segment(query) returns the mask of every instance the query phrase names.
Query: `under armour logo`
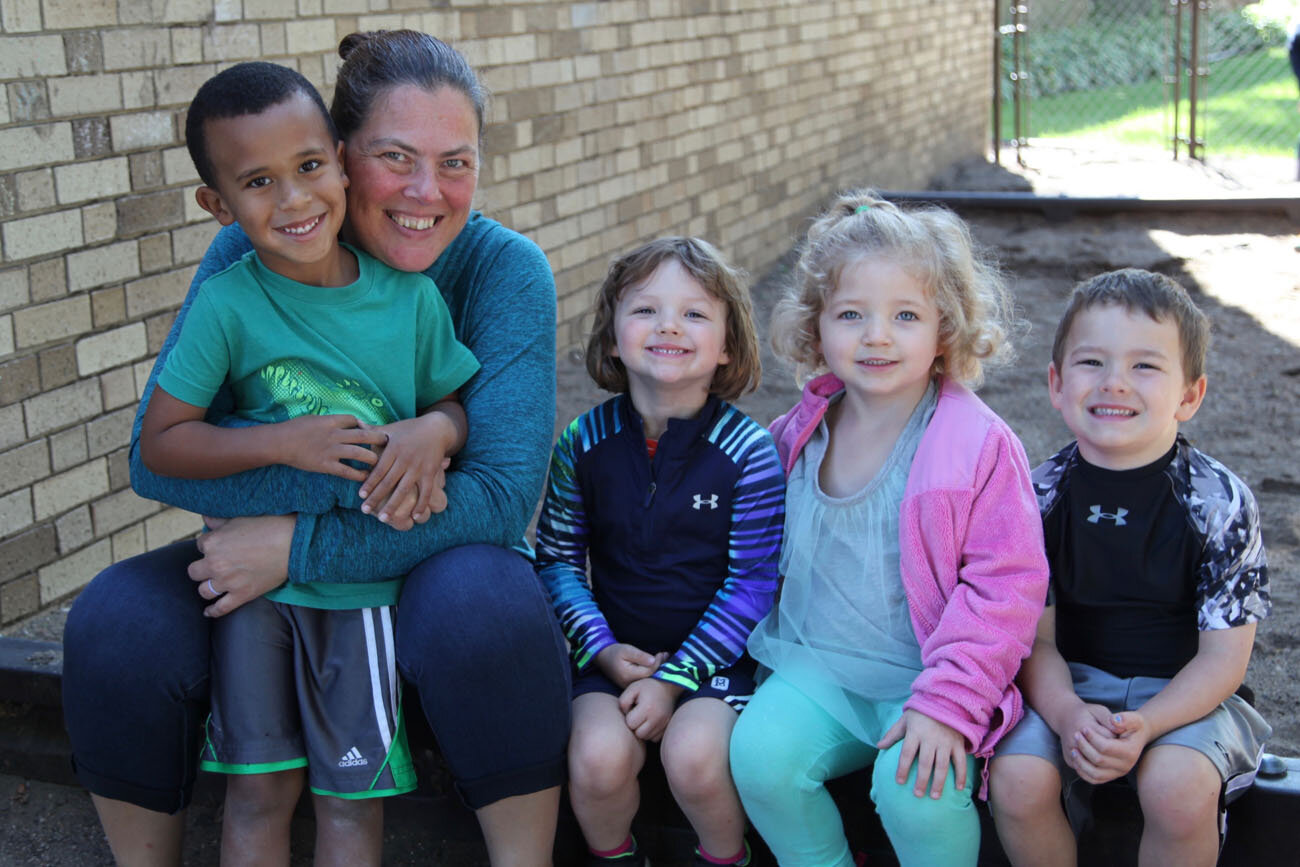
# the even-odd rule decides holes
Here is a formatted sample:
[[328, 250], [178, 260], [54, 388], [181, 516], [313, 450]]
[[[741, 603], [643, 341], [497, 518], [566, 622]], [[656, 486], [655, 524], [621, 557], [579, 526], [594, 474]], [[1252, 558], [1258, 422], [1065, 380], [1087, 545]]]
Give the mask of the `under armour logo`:
[[1125, 517], [1130, 510], [1119, 506], [1114, 513], [1103, 512], [1101, 505], [1092, 505], [1090, 508], [1091, 515], [1087, 518], [1087, 521], [1094, 524], [1098, 523], [1103, 519], [1110, 520], [1114, 522], [1116, 526], [1121, 526], [1126, 525]]
[[724, 676], [714, 676], [711, 681], [711, 688], [719, 690], [726, 690], [729, 686], [729, 678]]
[[707, 500], [700, 494], [694, 495], [693, 509], [697, 510], [701, 510], [703, 506], [707, 506], [711, 509], [718, 509], [718, 494], [714, 493]]

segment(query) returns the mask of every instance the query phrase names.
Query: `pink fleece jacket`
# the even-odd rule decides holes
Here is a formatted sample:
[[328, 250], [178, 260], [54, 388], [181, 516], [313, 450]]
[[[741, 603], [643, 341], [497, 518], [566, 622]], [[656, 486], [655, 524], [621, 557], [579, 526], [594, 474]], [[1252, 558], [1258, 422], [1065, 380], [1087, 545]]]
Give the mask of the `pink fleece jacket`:
[[[1022, 715], [1022, 699], [1013, 682], [1022, 660], [1029, 655], [1049, 583], [1041, 520], [1031, 486], [1030, 467], [1021, 443], [1008, 426], [965, 386], [944, 378], [935, 411], [923, 435], [909, 472], [900, 511], [900, 570], [924, 667], [905, 705], [955, 729], [966, 738], [968, 752], [985, 758]], [[827, 410], [830, 397], [845, 387], [832, 373], [807, 383], [801, 402], [770, 425], [786, 475]]]

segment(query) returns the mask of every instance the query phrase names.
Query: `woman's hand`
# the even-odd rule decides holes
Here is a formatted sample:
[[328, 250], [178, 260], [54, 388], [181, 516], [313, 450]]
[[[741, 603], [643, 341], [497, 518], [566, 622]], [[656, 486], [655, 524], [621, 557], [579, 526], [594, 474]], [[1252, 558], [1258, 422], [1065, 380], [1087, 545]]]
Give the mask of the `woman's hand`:
[[196, 539], [202, 557], [188, 566], [189, 577], [198, 584], [199, 595], [206, 600], [216, 600], [204, 610], [205, 616], [220, 617], [286, 582], [289, 557], [297, 515], [292, 515], [240, 517], [228, 519], [205, 517], [204, 522], [212, 530]]
[[954, 729], [915, 710], [907, 708], [876, 745], [882, 751], [902, 739], [903, 746], [896, 775], [896, 783], [905, 784], [914, 759], [918, 765], [914, 793], [918, 797], [923, 797], [928, 786], [931, 798], [938, 799], [942, 793], [949, 764], [954, 768], [956, 786], [960, 790], [966, 787], [967, 766], [964, 737]]

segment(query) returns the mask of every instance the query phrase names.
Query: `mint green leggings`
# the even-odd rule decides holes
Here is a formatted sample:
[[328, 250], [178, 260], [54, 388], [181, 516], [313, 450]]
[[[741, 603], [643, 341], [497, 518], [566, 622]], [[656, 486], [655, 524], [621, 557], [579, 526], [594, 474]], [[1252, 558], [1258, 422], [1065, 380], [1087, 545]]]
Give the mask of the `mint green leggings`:
[[[916, 763], [905, 786], [895, 782], [902, 741], [883, 751], [859, 740], [793, 684], [774, 674], [764, 681], [737, 721], [731, 740], [731, 770], [746, 812], [782, 867], [854, 867], [838, 810], [823, 783], [874, 763], [870, 795], [902, 867], [941, 865], [952, 867], [977, 864], [980, 838], [979, 821], [969, 795], [976, 779], [974, 758], [968, 758], [967, 788], [958, 791], [951, 767], [940, 799], [914, 796]], [[903, 701], [870, 703], [875, 720], [869, 731], [875, 741], [901, 716]]]

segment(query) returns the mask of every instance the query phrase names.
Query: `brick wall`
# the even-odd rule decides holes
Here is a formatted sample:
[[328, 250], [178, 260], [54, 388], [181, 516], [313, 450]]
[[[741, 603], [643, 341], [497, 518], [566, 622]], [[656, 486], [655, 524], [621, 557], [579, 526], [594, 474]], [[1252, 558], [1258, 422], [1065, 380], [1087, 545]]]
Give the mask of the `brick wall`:
[[185, 106], [199, 84], [224, 64], [255, 57], [294, 65], [329, 95], [338, 38], [356, 29], [411, 27], [443, 36], [466, 53], [494, 92], [478, 206], [537, 241], [549, 256], [558, 283], [561, 347], [581, 339], [582, 316], [612, 254], [661, 233], [694, 233], [710, 239], [752, 273], [759, 274], [796, 239], [806, 220], [837, 188], [865, 184], [912, 189], [953, 159], [982, 152], [986, 124], [991, 41], [988, 3], [969, 0], [602, 0], [591, 2], [418, 0], [0, 0], [0, 623], [11, 622], [72, 594], [108, 564], [196, 531], [196, 517], [134, 496], [129, 487], [126, 450], [138, 394], [215, 226], [192, 200], [195, 177], [181, 138]]

